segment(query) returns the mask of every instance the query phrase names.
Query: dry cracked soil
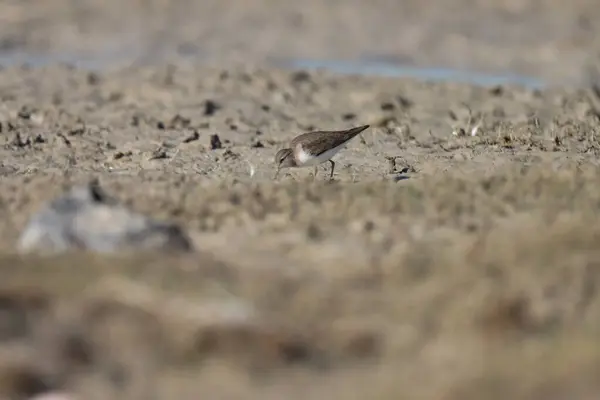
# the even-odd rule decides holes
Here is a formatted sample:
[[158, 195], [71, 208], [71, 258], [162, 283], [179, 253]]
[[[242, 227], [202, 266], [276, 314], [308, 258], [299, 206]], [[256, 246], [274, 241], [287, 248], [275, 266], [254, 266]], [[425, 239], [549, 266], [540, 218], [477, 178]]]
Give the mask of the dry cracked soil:
[[[8, 64], [0, 69], [0, 393], [1, 399], [329, 399], [478, 399], [585, 400], [598, 398], [600, 303], [600, 169], [600, 90], [591, 71], [600, 64], [597, 28], [600, 8], [592, 1], [394, 2], [390, 0], [292, 3], [288, 1], [215, 2], [163, 1], [135, 2], [0, 1], [0, 37], [4, 54], [28, 51], [49, 55], [102, 46], [117, 34], [128, 44], [127, 27], [149, 42], [166, 36], [161, 48], [200, 46], [213, 64], [170, 56], [158, 62], [92, 70], [65, 64]], [[139, 252], [105, 255], [79, 251], [53, 255], [21, 254], [15, 250], [19, 236], [36, 210], [72, 186], [96, 178], [107, 192], [135, 211], [178, 224], [188, 232], [196, 250], [190, 254]], [[344, 75], [327, 71], [276, 68], [265, 62], [272, 55], [353, 58], [367, 49], [420, 63], [475, 64], [482, 70], [508, 68], [549, 80], [579, 82], [535, 88], [508, 84], [487, 86], [378, 76]], [[288, 170], [274, 181], [273, 156], [293, 136], [314, 129], [342, 129], [365, 124], [372, 125], [336, 157], [336, 179], [327, 182], [325, 168], [313, 180], [312, 169]]]

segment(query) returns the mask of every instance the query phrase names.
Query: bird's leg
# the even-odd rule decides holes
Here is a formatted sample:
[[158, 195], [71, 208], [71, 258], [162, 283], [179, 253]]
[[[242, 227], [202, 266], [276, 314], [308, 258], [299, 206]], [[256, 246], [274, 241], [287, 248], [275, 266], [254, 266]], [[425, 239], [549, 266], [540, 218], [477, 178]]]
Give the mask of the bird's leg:
[[314, 167], [313, 182], [316, 178], [318, 170], [318, 166], [316, 166]]
[[328, 160], [331, 164], [330, 180], [334, 179], [333, 178], [334, 171], [335, 165], [334, 161], [332, 160]]
[[280, 168], [277, 168], [276, 173], [273, 179], [275, 179], [273, 180], [277, 179], [278, 176], [280, 171]]

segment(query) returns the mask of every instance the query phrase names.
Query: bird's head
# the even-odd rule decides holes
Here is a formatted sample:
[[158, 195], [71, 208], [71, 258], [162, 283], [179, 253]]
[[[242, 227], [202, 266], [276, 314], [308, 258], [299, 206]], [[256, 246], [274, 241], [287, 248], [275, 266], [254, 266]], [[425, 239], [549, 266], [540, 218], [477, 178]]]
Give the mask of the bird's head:
[[285, 168], [293, 167], [296, 165], [293, 154], [293, 150], [289, 148], [285, 148], [278, 151], [275, 155], [274, 159], [274, 163], [277, 169], [277, 174], [276, 172], [275, 179], [278, 175], [280, 169]]

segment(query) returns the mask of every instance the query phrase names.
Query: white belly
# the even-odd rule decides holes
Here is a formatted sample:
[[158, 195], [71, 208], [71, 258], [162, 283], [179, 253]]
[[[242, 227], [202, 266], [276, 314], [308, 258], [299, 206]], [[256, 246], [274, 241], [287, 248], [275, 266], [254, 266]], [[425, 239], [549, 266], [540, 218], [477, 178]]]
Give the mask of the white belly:
[[298, 167], [304, 167], [317, 165], [325, 162], [330, 159], [338, 152], [345, 147], [346, 143], [345, 143], [337, 147], [329, 150], [317, 156], [314, 156], [304, 151], [300, 145], [299, 148], [297, 160]]

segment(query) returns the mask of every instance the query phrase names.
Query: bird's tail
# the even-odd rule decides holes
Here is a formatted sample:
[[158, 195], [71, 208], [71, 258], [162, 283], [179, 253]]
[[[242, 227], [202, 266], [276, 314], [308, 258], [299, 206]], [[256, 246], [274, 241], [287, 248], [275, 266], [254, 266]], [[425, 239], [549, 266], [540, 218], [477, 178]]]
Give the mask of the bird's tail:
[[346, 131], [346, 133], [353, 136], [357, 135], [363, 131], [370, 127], [370, 125], [362, 125], [364, 126], [355, 127], [350, 129]]

